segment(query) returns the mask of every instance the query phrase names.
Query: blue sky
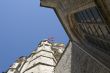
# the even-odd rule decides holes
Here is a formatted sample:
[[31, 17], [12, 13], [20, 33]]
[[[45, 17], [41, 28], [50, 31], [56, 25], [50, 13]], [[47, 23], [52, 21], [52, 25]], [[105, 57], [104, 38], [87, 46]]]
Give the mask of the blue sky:
[[54, 37], [55, 42], [62, 42], [66, 43], [68, 42], [68, 38], [61, 25], [56, 15], [52, 9], [44, 8], [39, 5], [40, 4], [39, 0], [0, 0], [0, 73], [3, 71], [7, 70], [7, 69], [18, 57], [28, 55], [33, 50], [34, 50], [40, 40], [50, 37]]

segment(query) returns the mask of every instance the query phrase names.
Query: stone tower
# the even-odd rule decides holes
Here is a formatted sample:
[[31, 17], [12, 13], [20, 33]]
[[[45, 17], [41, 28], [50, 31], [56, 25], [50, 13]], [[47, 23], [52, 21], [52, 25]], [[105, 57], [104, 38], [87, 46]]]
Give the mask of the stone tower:
[[41, 41], [38, 45], [37, 49], [32, 52], [28, 57], [24, 59], [22, 58], [18, 59], [10, 68], [6, 73], [54, 73], [54, 69], [63, 52], [65, 47], [64, 44], [60, 43], [51, 43], [47, 40], [42, 40], [44, 41]]
[[[25, 69], [24, 70], [23, 72], [21, 70], [21, 73], [50, 73], [54, 73], [54, 67], [56, 64], [56, 60], [53, 54], [54, 54], [54, 53], [51, 48], [52, 46], [52, 44], [46, 40], [43, 40], [43, 42], [42, 40], [38, 46], [37, 50], [33, 51], [29, 58], [28, 57], [27, 62], [24, 66], [24, 68], [27, 68]], [[25, 66], [26, 65], [28, 66]]]

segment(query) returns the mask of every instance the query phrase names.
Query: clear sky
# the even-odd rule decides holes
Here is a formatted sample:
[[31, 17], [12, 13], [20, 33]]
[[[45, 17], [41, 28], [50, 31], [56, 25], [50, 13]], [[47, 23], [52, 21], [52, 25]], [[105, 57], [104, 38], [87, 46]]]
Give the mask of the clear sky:
[[0, 73], [1, 73], [9, 68], [9, 67], [18, 57], [27, 55], [33, 51], [31, 50], [34, 50], [40, 40], [50, 37], [54, 37], [55, 42], [62, 42], [66, 43], [68, 42], [68, 38], [59, 21], [56, 15], [52, 9], [44, 8], [39, 5], [40, 4], [39, 0], [0, 0]]

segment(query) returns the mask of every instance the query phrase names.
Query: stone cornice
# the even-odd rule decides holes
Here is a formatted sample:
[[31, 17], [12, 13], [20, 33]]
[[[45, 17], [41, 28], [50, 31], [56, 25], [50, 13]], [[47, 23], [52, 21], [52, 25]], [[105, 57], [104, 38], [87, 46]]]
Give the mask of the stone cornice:
[[57, 0], [40, 0], [40, 5], [44, 7], [48, 7], [53, 8], [57, 6]]

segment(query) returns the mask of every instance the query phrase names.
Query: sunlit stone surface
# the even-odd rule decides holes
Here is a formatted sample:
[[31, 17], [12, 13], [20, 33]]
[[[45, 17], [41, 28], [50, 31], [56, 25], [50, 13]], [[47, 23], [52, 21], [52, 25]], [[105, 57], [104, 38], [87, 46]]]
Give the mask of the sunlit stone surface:
[[64, 44], [60, 43], [52, 43], [47, 40], [44, 40], [40, 42], [37, 49], [32, 52], [27, 58], [23, 57], [19, 58], [9, 69], [7, 72], [8, 73], [54, 73], [54, 69], [56, 65], [56, 64], [64, 50], [65, 46]]

